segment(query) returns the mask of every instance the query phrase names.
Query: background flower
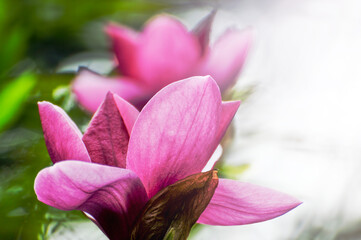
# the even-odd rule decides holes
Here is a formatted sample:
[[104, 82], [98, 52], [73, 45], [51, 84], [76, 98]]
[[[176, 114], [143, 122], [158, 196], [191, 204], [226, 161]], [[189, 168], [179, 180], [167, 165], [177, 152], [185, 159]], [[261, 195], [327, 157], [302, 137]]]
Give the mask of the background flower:
[[189, 32], [181, 22], [169, 15], [158, 15], [147, 22], [142, 32], [138, 33], [126, 27], [112, 23], [107, 26], [106, 31], [112, 42], [118, 70], [121, 75], [114, 78], [103, 77], [85, 69], [81, 70], [73, 84], [73, 90], [79, 102], [87, 109], [94, 112], [97, 108], [108, 91], [112, 91], [140, 108], [160, 89], [170, 83], [187, 77], [199, 75], [211, 75], [217, 82], [223, 92], [234, 84], [243, 65], [252, 41], [250, 28], [242, 31], [232, 29], [224, 33], [213, 46], [209, 47], [209, 36], [215, 12], [212, 12], [196, 26], [194, 30]]

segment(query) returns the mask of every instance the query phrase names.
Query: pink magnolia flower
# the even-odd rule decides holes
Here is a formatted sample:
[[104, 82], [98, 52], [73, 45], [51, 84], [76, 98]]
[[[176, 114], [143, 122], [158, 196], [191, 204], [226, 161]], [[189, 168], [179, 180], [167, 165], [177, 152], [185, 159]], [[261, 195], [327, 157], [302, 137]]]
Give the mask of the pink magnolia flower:
[[136, 32], [124, 26], [114, 24], [110, 24], [105, 28], [112, 41], [119, 72], [123, 75], [110, 78], [104, 77], [87, 70], [80, 71], [73, 84], [73, 91], [81, 105], [94, 113], [109, 90], [115, 93], [140, 108], [157, 92], [163, 87], [171, 83], [188, 77], [210, 75], [216, 80], [222, 92], [233, 85], [243, 65], [251, 43], [251, 30], [247, 29], [242, 31], [230, 29], [223, 34], [213, 46], [209, 48], [209, 35], [212, 22], [215, 12], [206, 17], [193, 31], [188, 32], [184, 25], [173, 17], [166, 15], [160, 15], [153, 18], [148, 22], [141, 33]]
[[[64, 210], [77, 209], [86, 212], [110, 239], [128, 239], [133, 224], [147, 202], [160, 191], [166, 187], [203, 170], [220, 141], [239, 106], [239, 101], [222, 102], [219, 87], [211, 77], [192, 77], [168, 85], [155, 95], [140, 112], [117, 95], [108, 93], [104, 101], [95, 114], [83, 136], [77, 127], [62, 109], [47, 102], [39, 102], [40, 116], [47, 148], [54, 165], [44, 169], [37, 175], [34, 188], [39, 200], [51, 206]], [[285, 194], [262, 187], [229, 179], [219, 179], [218, 185], [210, 202], [198, 220], [199, 223], [214, 225], [239, 225], [264, 221], [281, 215], [301, 204], [298, 200]]]

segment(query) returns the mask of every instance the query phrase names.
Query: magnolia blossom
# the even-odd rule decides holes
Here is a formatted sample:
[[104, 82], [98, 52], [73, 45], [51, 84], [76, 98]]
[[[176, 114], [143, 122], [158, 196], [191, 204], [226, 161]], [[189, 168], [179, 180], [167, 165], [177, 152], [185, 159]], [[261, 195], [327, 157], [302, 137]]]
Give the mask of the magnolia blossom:
[[213, 46], [209, 48], [209, 37], [211, 26], [215, 14], [214, 11], [196, 26], [190, 33], [183, 24], [173, 17], [166, 15], [159, 15], [148, 21], [142, 32], [138, 33], [126, 27], [112, 23], [105, 28], [112, 42], [114, 53], [116, 57], [117, 67], [121, 75], [110, 78], [99, 75], [88, 70], [81, 70], [74, 82], [72, 88], [78, 100], [87, 110], [95, 112], [109, 90], [117, 94], [134, 105], [141, 109], [150, 98], [163, 87], [171, 83], [188, 77], [210, 75], [216, 80], [222, 92], [233, 85], [242, 67], [248, 52], [252, 39], [250, 29], [242, 30], [230, 29], [223, 34]]
[[[139, 216], [144, 216], [144, 212], [153, 207], [150, 212], [161, 211], [158, 206], [167, 207], [166, 216], [169, 222], [181, 224], [183, 220], [177, 222], [173, 217], [178, 219], [186, 210], [180, 210], [169, 217], [169, 212], [180, 204], [189, 201], [187, 197], [182, 197], [182, 191], [186, 192], [194, 185], [189, 183], [189, 177], [202, 171], [213, 154], [239, 106], [239, 101], [222, 102], [218, 85], [211, 77], [193, 77], [170, 84], [157, 93], [144, 107], [141, 112], [117, 95], [109, 93], [93, 117], [84, 136], [62, 109], [48, 102], [39, 102], [40, 116], [47, 148], [54, 165], [44, 169], [37, 175], [35, 182], [35, 191], [39, 200], [58, 209], [67, 210], [78, 209], [86, 213], [110, 239], [129, 239], [135, 226], [141, 226]], [[215, 170], [207, 175], [200, 175], [208, 180], [207, 188], [203, 192], [209, 199], [194, 220], [204, 224], [217, 225], [239, 225], [264, 221], [281, 215], [301, 204], [298, 200], [285, 194], [262, 187], [229, 179], [218, 179]], [[183, 184], [181, 188], [176, 188], [177, 199], [175, 204], [162, 195], [164, 190], [178, 184]], [[188, 211], [185, 219], [193, 217], [193, 211]], [[191, 182], [195, 182], [199, 175], [195, 176]], [[147, 221], [153, 221], [147, 214]], [[203, 198], [201, 194], [197, 201]]]

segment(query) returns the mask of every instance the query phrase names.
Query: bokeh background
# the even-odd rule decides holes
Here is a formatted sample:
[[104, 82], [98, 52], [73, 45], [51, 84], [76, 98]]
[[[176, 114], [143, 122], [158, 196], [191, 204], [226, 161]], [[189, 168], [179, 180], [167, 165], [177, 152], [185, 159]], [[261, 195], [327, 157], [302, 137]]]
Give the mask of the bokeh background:
[[69, 89], [69, 84], [74, 77], [79, 66], [84, 66], [100, 73], [108, 73], [112, 67], [112, 58], [108, 40], [103, 32], [103, 25], [110, 21], [122, 23], [138, 29], [152, 15], [162, 12], [174, 14], [191, 28], [214, 8], [218, 9], [213, 27], [212, 42], [228, 27], [242, 28], [250, 26], [254, 29], [255, 41], [239, 80], [233, 90], [235, 99], [241, 96], [243, 102], [233, 122], [233, 140], [224, 151], [224, 169], [240, 169], [232, 175], [240, 180], [250, 182], [286, 192], [302, 200], [303, 204], [289, 213], [271, 221], [244, 226], [228, 227], [196, 227], [191, 239], [340, 239], [361, 239], [361, 147], [361, 116], [360, 112], [361, 94], [361, 3], [357, 0], [313, 0], [295, 1], [285, 0], [161, 1], [139, 0], [133, 1], [109, 0], [101, 2], [93, 0], [0, 0], [0, 239], [102, 239], [102, 233], [80, 213], [58, 211], [37, 201], [33, 189], [33, 182], [38, 171], [51, 164], [43, 140], [36, 102], [42, 100], [47, 100], [62, 106], [80, 127], [85, 127], [91, 116], [77, 106]]

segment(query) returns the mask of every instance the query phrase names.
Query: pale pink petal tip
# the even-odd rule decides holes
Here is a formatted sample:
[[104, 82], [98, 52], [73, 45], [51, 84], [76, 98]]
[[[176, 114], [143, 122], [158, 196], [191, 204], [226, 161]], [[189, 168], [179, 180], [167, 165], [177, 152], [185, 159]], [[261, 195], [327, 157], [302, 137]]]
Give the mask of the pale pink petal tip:
[[210, 203], [197, 222], [212, 225], [240, 225], [254, 223], [268, 220], [282, 215], [296, 207], [302, 203], [297, 199], [289, 195], [266, 188], [247, 183], [244, 183], [227, 179], [220, 179], [219, 184], [213, 197]]
[[204, 61], [199, 68], [199, 75], [209, 74], [216, 80], [220, 87], [221, 91], [223, 91], [227, 89], [233, 85], [237, 79], [237, 77], [241, 70], [245, 61], [251, 45], [253, 40], [252, 33], [253, 31], [250, 27], [241, 31], [235, 29], [231, 29], [227, 31], [218, 39], [214, 45], [210, 50], [207, 56], [205, 56]]
[[241, 102], [239, 101], [225, 101], [227, 102], [222, 102], [222, 110], [220, 124], [218, 132], [218, 136], [217, 138], [219, 143], [225, 134], [228, 128], [228, 127], [233, 119], [239, 107]]
[[107, 24], [104, 29], [104, 30], [108, 35], [113, 36], [122, 31], [127, 28], [123, 26], [116, 23], [112, 23], [112, 22], [108, 24]]
[[118, 94], [114, 94], [113, 96], [119, 112], [123, 119], [129, 134], [130, 135], [134, 124], [137, 118], [138, 118], [139, 112], [135, 107], [125, 100], [117, 95]]
[[192, 31], [193, 34], [197, 37], [200, 44], [202, 51], [202, 55], [209, 47], [209, 41], [211, 29], [211, 27], [217, 11], [215, 10], [213, 10], [205, 17], [198, 23]]
[[113, 41], [120, 41], [118, 40], [127, 41], [128, 43], [135, 44], [136, 44], [136, 40], [138, 36], [138, 33], [135, 31], [125, 26], [115, 23], [110, 23], [105, 26], [104, 30]]
[[133, 78], [138, 79], [139, 74], [138, 71], [137, 55], [139, 40], [139, 34], [135, 31], [124, 26], [112, 23], [107, 25], [105, 29], [106, 32], [109, 36], [112, 42], [113, 51], [116, 57], [116, 64], [118, 65], [118, 69], [122, 75]]

